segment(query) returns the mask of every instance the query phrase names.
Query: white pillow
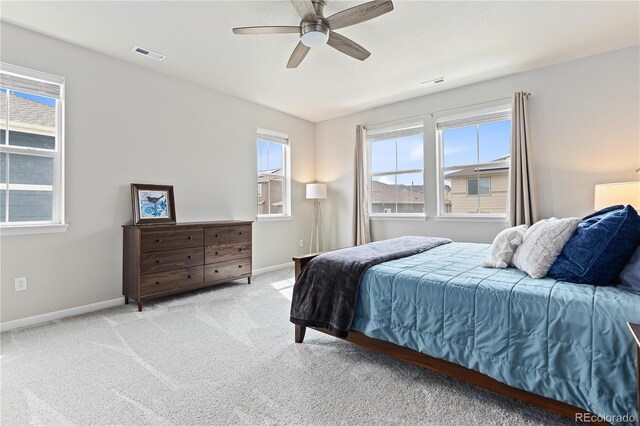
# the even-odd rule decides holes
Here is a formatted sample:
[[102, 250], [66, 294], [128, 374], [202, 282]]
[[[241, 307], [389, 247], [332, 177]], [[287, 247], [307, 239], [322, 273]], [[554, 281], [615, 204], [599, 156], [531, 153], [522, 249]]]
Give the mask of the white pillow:
[[513, 257], [513, 265], [519, 269], [527, 273], [533, 278], [542, 278], [546, 276], [549, 270], [560, 254], [563, 248], [575, 231], [580, 222], [580, 218], [565, 218], [561, 219], [551, 218], [550, 219], [540, 220], [529, 228], [525, 234], [522, 244], [516, 250]]
[[522, 242], [527, 229], [527, 224], [514, 227], [508, 228], [500, 232], [495, 238], [492, 245], [490, 260], [484, 262], [482, 266], [490, 268], [498, 268], [502, 269], [507, 268], [512, 261], [513, 256], [516, 249]]

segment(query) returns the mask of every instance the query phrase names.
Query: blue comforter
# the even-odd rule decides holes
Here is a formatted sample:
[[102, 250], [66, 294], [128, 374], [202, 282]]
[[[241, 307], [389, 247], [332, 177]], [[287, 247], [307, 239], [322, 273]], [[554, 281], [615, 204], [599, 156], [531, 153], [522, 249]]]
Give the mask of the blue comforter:
[[374, 338], [389, 341], [478, 371], [506, 384], [577, 406], [601, 416], [632, 415], [637, 419], [635, 349], [626, 321], [640, 323], [640, 296], [616, 288], [574, 284], [550, 279], [532, 279], [525, 273], [515, 269], [487, 269], [480, 265], [490, 256], [490, 244], [450, 243], [423, 253], [373, 266], [366, 271], [360, 280], [355, 315], [351, 328]]

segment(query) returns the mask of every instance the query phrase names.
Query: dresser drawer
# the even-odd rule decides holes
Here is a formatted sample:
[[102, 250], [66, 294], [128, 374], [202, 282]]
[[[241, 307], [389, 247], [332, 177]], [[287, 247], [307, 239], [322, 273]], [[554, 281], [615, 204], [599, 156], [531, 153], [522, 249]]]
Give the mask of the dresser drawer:
[[231, 279], [238, 276], [246, 275], [251, 273], [251, 259], [249, 258], [242, 259], [214, 264], [205, 265], [205, 274], [204, 278], [205, 282], [218, 281], [224, 279]]
[[175, 246], [175, 229], [168, 230], [142, 230], [140, 239], [141, 251], [144, 252], [173, 249]]
[[188, 248], [141, 254], [140, 269], [142, 274], [165, 271], [194, 266], [202, 265], [204, 258], [204, 250], [201, 246], [197, 248]]
[[212, 228], [205, 228], [204, 233], [205, 245], [210, 246], [223, 246], [229, 244], [229, 227], [214, 227]]
[[198, 247], [202, 247], [204, 238], [204, 232], [203, 228], [189, 228], [187, 229], [177, 229], [175, 232], [175, 248]]
[[251, 245], [247, 243], [248, 244], [238, 244], [231, 246], [230, 245], [224, 246], [209, 246], [205, 248], [205, 264], [224, 262], [240, 258], [251, 257]]
[[247, 243], [250, 244], [252, 239], [251, 229], [251, 225], [244, 225], [240, 226], [233, 226], [229, 228], [229, 243], [233, 245], [238, 244], [243, 244]]
[[203, 283], [203, 266], [194, 267], [148, 274], [141, 276], [140, 285], [140, 291], [142, 296], [177, 290], [197, 285]]

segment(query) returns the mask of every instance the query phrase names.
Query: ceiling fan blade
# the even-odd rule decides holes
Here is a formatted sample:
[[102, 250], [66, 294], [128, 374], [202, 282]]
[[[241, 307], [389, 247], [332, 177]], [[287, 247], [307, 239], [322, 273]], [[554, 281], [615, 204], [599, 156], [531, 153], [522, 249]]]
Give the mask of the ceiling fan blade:
[[306, 46], [301, 42], [299, 42], [292, 54], [287, 64], [287, 68], [296, 68], [300, 64], [307, 54], [310, 48]]
[[326, 19], [331, 30], [335, 30], [346, 27], [366, 21], [392, 11], [394, 7], [391, 0], [375, 0], [345, 10], [337, 13], [331, 16]]
[[341, 35], [331, 30], [327, 44], [339, 51], [361, 61], [365, 60], [369, 57], [371, 53], [361, 46], [348, 38]]
[[291, 0], [291, 1], [297, 12], [303, 21], [307, 21], [314, 22], [318, 20], [315, 8], [311, 0]]
[[271, 34], [294, 33], [299, 33], [301, 29], [297, 26], [255, 26], [251, 27], [241, 27], [233, 28], [233, 34]]

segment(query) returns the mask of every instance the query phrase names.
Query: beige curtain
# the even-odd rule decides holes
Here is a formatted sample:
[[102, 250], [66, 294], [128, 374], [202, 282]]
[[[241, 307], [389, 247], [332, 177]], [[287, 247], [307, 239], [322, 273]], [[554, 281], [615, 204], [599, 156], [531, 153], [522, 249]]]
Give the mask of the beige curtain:
[[512, 114], [511, 147], [510, 176], [509, 217], [510, 226], [515, 226], [523, 224], [530, 225], [538, 221], [538, 210], [532, 149], [532, 144], [528, 112], [528, 92], [515, 92], [511, 104]]
[[355, 215], [354, 220], [354, 245], [361, 245], [371, 242], [371, 237], [369, 219], [369, 208], [368, 181], [367, 177], [368, 171], [368, 157], [366, 147], [366, 129], [361, 125], [357, 125], [356, 131], [355, 168], [355, 174], [354, 211]]

